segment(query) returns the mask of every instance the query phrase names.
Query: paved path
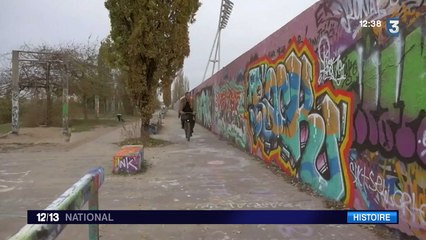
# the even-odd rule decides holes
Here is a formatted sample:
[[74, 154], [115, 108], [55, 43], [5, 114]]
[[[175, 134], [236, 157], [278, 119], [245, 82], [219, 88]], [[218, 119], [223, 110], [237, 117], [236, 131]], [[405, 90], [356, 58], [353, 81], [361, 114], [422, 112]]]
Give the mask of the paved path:
[[[161, 134], [155, 136], [174, 143], [165, 147], [145, 149], [145, 155], [151, 165], [146, 173], [134, 176], [116, 176], [111, 174], [112, 155], [119, 148], [115, 143], [121, 140], [121, 129], [116, 129], [78, 147], [67, 151], [59, 149], [46, 152], [34, 152], [0, 153], [0, 179], [8, 177], [11, 190], [0, 192], [0, 240], [10, 236], [25, 224], [26, 209], [43, 209], [83, 175], [89, 169], [95, 166], [103, 166], [106, 171], [106, 179], [100, 193], [100, 209], [207, 209], [211, 208], [230, 209], [325, 209], [322, 200], [303, 192], [272, 173], [262, 162], [255, 160], [247, 154], [230, 146], [208, 131], [197, 125], [191, 143], [186, 141], [177, 116], [174, 111], [168, 111]], [[190, 240], [205, 239], [257, 239], [261, 240], [272, 239], [384, 239], [367, 230], [354, 225], [101, 225], [101, 239], [157, 239], [161, 240], [174, 239]], [[87, 239], [87, 225], [69, 225], [58, 239]]]

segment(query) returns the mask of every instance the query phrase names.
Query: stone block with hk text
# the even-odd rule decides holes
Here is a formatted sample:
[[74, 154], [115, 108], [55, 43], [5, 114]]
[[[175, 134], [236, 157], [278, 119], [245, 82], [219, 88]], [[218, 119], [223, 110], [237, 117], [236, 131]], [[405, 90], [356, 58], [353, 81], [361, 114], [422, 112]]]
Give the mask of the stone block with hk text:
[[121, 147], [121, 149], [114, 154], [113, 159], [113, 174], [120, 174], [124, 173], [129, 174], [133, 174], [137, 173], [141, 171], [142, 162], [144, 161], [144, 149], [143, 145], [126, 145]]

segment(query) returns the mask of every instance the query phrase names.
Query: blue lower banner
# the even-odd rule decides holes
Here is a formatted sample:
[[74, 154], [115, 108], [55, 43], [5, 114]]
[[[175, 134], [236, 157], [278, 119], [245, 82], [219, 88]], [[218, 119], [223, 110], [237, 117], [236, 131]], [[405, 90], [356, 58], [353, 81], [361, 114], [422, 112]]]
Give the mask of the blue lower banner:
[[398, 211], [348, 211], [347, 214], [347, 223], [358, 224], [398, 224], [399, 221], [398, 216]]
[[95, 210], [82, 210], [72, 211], [62, 210], [58, 211], [46, 210], [28, 210], [27, 215], [27, 223], [30, 224], [346, 224], [350, 223], [355, 224], [398, 224], [398, 211], [359, 211], [337, 210]]

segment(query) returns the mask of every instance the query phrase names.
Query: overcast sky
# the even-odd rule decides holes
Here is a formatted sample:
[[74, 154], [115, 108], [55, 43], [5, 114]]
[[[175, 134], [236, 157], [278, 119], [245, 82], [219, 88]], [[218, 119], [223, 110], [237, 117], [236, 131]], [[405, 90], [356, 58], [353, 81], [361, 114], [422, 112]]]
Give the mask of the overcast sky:
[[[55, 45], [71, 42], [87, 42], [89, 37], [101, 40], [107, 36], [110, 30], [110, 24], [107, 10], [104, 8], [104, 0], [0, 0], [0, 44], [1, 64], [8, 64], [10, 60], [10, 51], [18, 48], [24, 44], [37, 45], [44, 43]], [[277, 30], [308, 7], [318, 0], [233, 0], [234, 6], [227, 27], [222, 31], [221, 42], [221, 67], [223, 67]], [[217, 29], [219, 17], [220, 0], [202, 0], [202, 5], [197, 13], [196, 22], [190, 26], [191, 55], [185, 60], [184, 73], [189, 78], [191, 89], [199, 84], [202, 80]], [[211, 75], [211, 63], [207, 76]]]

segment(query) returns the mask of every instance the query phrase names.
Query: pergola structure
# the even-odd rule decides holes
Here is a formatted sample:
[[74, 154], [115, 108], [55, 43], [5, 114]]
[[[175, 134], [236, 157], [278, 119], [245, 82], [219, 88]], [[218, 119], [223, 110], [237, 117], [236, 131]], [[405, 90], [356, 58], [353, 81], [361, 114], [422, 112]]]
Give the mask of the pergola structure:
[[[46, 78], [44, 80], [46, 81], [47, 91], [51, 91], [50, 84], [50, 68], [52, 64], [58, 64], [63, 65], [64, 69], [61, 73], [63, 94], [62, 95], [62, 100], [63, 104], [62, 111], [62, 120], [63, 134], [69, 136], [68, 111], [68, 99], [69, 83], [68, 62], [66, 56], [62, 54], [47, 52], [29, 51], [13, 50], [12, 53], [12, 125], [12, 134], [18, 134], [20, 126], [19, 123], [19, 97], [22, 85], [20, 82], [20, 75], [21, 65], [24, 63], [46, 64], [47, 68]], [[30, 88], [38, 88], [43, 87], [38, 85], [38, 83], [33, 82], [31, 83], [27, 83], [25, 87]], [[49, 111], [48, 107], [46, 111]], [[46, 94], [49, 96], [50, 93]]]

